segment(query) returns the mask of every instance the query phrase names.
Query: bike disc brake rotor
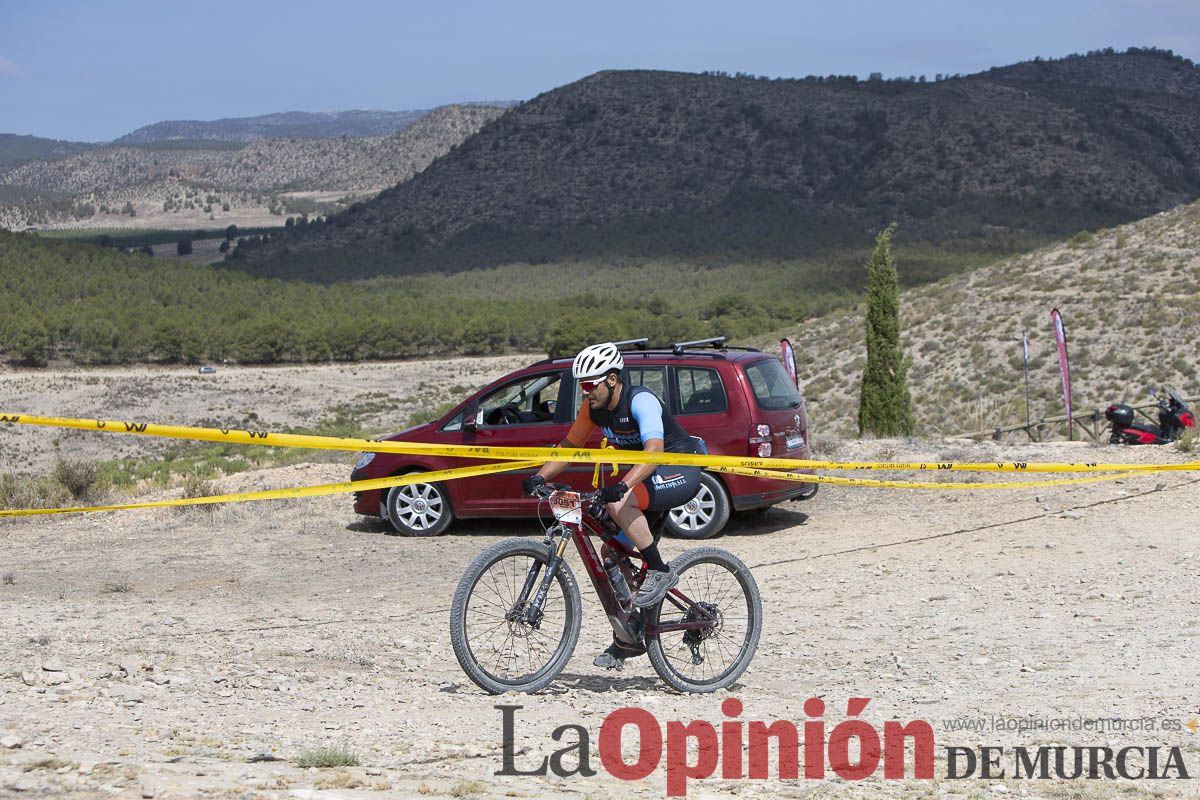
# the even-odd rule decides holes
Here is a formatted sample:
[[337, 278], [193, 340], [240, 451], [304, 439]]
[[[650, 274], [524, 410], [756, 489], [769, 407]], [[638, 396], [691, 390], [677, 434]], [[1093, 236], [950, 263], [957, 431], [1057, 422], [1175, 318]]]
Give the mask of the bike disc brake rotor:
[[515, 605], [505, 617], [511, 634], [519, 638], [527, 638], [539, 628], [543, 615], [541, 609], [532, 615], [531, 603], [527, 601]]

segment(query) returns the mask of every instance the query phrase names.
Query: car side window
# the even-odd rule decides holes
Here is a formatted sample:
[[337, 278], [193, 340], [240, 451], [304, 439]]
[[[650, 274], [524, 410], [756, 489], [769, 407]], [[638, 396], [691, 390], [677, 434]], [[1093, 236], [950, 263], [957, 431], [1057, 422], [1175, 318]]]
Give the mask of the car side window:
[[643, 386], [652, 391], [663, 402], [667, 396], [666, 387], [666, 368], [659, 366], [655, 367], [648, 366], [644, 367], [629, 367], [628, 372], [631, 384]]
[[486, 427], [509, 425], [553, 424], [559, 395], [561, 371], [524, 377], [496, 389], [479, 399], [479, 407], [482, 412], [482, 425]]
[[[630, 384], [644, 386], [649, 389], [665, 404], [667, 395], [666, 386], [666, 368], [662, 366], [638, 366], [626, 368]], [[572, 408], [577, 410], [583, 401], [583, 395], [577, 384], [574, 388]]]
[[706, 368], [679, 367], [675, 372], [679, 390], [680, 415], [720, 413], [727, 410], [727, 398], [717, 370]]

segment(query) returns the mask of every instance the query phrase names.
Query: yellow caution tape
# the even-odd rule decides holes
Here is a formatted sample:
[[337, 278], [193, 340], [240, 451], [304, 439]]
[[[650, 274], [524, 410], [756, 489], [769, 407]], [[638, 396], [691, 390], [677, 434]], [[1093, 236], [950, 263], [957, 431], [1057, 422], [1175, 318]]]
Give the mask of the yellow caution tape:
[[470, 467], [415, 473], [392, 477], [303, 487], [169, 500], [116, 505], [43, 509], [0, 510], [0, 518], [150, 508], [192, 506], [210, 504], [310, 497], [374, 490], [409, 484], [451, 480], [504, 472], [539, 466], [543, 462], [535, 461], [493, 463]]
[[629, 464], [642, 463], [712, 468], [731, 467], [751, 469], [798, 469], [1021, 472], [1036, 473], [1081, 472], [1148, 472], [1200, 470], [1200, 461], [1177, 464], [1139, 464], [992, 462], [980, 463], [932, 462], [889, 463], [883, 462], [836, 462], [798, 459], [760, 458], [577, 448], [503, 447], [398, 442], [226, 429], [216, 429], [158, 425], [149, 423], [59, 418], [20, 414], [0, 413], [0, 422], [209, 441], [270, 446], [503, 460], [562, 461], [580, 463]]
[[[601, 468], [601, 462], [596, 462], [593, 473], [592, 482], [592, 487], [595, 488], [599, 487]], [[600, 449], [616, 449], [615, 447], [608, 444], [607, 437], [602, 437], [600, 444]], [[612, 463], [611, 477], [615, 477], [619, 471], [617, 463]]]
[[827, 476], [759, 469], [749, 469], [733, 467], [710, 467], [710, 471], [762, 478], [809, 483], [818, 483], [842, 486], [918, 489], [1027, 489], [1098, 482], [1148, 474], [1157, 470], [1139, 470], [1135, 472], [1121, 472], [1086, 477], [1033, 481], [986, 482], [970, 483], [899, 481], [848, 478], [837, 476]]

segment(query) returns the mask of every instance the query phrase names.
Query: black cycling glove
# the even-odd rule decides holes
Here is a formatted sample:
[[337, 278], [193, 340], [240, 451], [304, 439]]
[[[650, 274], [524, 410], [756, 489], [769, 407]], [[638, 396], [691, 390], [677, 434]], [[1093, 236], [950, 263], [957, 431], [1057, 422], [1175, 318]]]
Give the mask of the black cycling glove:
[[525, 478], [522, 482], [522, 489], [524, 494], [531, 495], [539, 488], [543, 486], [547, 483], [546, 479], [540, 475], [535, 474]]
[[630, 489], [624, 481], [599, 489], [598, 497], [601, 501], [607, 503], [611, 503], [619, 501]]

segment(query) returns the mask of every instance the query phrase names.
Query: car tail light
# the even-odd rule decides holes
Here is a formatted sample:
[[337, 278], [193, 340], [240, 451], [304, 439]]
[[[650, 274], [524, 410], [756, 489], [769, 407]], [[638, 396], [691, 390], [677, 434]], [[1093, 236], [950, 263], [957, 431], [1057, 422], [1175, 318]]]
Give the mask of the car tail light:
[[771, 432], [770, 426], [766, 424], [757, 424], [752, 430], [752, 434], [749, 439], [750, 453], [760, 457], [769, 457], [772, 455]]

